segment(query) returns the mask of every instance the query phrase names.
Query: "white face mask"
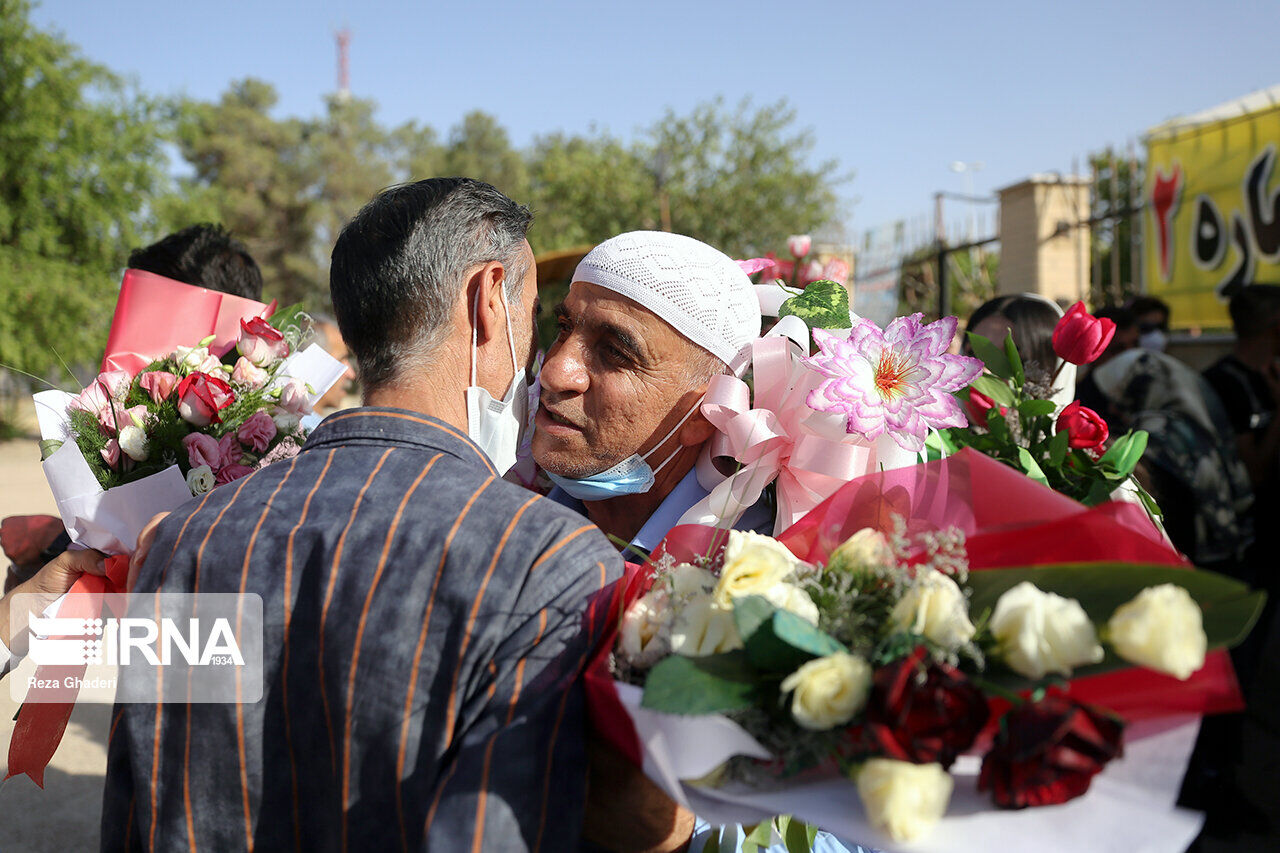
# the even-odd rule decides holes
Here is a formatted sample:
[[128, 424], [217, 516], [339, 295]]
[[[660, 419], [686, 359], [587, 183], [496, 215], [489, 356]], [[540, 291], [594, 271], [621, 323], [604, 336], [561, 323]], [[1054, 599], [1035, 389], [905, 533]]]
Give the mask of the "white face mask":
[[1140, 347], [1151, 350], [1160, 351], [1164, 351], [1167, 345], [1168, 338], [1165, 332], [1158, 328], [1140, 334], [1138, 343]]
[[479, 292], [473, 307], [473, 326], [470, 359], [470, 385], [466, 390], [468, 417], [468, 435], [485, 452], [501, 476], [514, 466], [517, 460], [517, 452], [529, 424], [529, 393], [526, 373], [517, 363], [511, 324], [510, 310], [505, 291], [505, 283], [499, 283], [500, 292], [506, 314], [506, 330], [514, 376], [501, 402], [494, 400], [488, 390], [476, 385], [477, 331]]

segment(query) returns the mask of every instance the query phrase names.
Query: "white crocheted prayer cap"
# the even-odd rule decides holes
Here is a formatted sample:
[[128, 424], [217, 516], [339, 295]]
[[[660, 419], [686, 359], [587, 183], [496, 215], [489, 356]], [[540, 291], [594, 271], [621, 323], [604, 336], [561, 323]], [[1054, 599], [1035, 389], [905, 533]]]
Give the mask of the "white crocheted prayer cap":
[[577, 266], [572, 280], [598, 285], [632, 299], [675, 328], [679, 333], [728, 364], [743, 347], [760, 336], [761, 320], [758, 298], [748, 276], [728, 256], [706, 244], [686, 236], [666, 232], [638, 231], [621, 234], [596, 246]]

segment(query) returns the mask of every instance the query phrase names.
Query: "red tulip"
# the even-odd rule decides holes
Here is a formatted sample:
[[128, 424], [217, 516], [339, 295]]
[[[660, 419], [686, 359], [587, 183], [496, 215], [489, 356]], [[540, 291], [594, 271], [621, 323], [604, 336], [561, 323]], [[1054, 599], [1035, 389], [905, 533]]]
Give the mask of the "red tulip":
[[1104, 419], [1094, 411], [1081, 405], [1078, 401], [1074, 401], [1062, 411], [1057, 420], [1056, 427], [1059, 432], [1066, 431], [1069, 435], [1069, 446], [1073, 448], [1093, 448], [1099, 446], [1108, 439], [1108, 428]]
[[1097, 318], [1089, 314], [1082, 302], [1076, 302], [1058, 322], [1052, 334], [1052, 343], [1055, 353], [1066, 362], [1081, 365], [1093, 362], [1104, 352], [1114, 336], [1116, 328], [1114, 321], [1104, 318]]
[[[995, 401], [970, 386], [968, 402], [966, 406], [971, 425], [985, 426], [988, 422], [988, 412], [995, 407]], [[1001, 416], [1007, 415], [1007, 407], [1001, 405], [998, 410]]]

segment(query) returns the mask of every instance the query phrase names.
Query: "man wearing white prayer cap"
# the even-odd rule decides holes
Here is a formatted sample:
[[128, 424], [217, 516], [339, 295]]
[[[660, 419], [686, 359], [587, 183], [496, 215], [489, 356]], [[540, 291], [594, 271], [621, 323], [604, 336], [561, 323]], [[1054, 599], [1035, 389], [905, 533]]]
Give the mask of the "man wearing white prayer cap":
[[[703, 242], [678, 234], [642, 231], [625, 233], [599, 244], [578, 264], [567, 298], [556, 309], [559, 331], [540, 373], [541, 394], [532, 443], [533, 457], [557, 485], [549, 497], [579, 509], [607, 534], [649, 552], [687, 510], [707, 495], [693, 470], [702, 446], [715, 432], [699, 409], [711, 378], [724, 372], [737, 354], [760, 334], [761, 315], [753, 284], [732, 259]], [[772, 519], [766, 506], [746, 512], [736, 526], [746, 529], [769, 529]]]
[[[649, 553], [685, 512], [707, 496], [694, 467], [702, 446], [716, 431], [698, 410], [712, 377], [725, 372], [736, 356], [761, 333], [761, 313], [754, 285], [733, 260], [705, 243], [677, 234], [641, 231], [625, 233], [599, 244], [577, 265], [567, 298], [556, 309], [559, 332], [542, 365], [540, 400], [531, 447], [534, 459], [557, 485], [547, 497], [581, 511], [605, 533]], [[772, 508], [763, 500], [740, 517], [734, 527], [770, 534], [774, 521]], [[817, 853], [847, 853], [850, 849], [823, 831], [814, 842]], [[721, 836], [724, 846], [740, 850], [746, 835], [741, 827], [724, 827]], [[678, 815], [670, 837], [680, 843], [693, 816], [668, 802]], [[699, 818], [689, 848], [699, 850], [713, 829]], [[666, 799], [657, 788], [646, 784], [653, 802]], [[600, 779], [631, 778], [604, 772]], [[596, 764], [593, 775], [608, 766]]]

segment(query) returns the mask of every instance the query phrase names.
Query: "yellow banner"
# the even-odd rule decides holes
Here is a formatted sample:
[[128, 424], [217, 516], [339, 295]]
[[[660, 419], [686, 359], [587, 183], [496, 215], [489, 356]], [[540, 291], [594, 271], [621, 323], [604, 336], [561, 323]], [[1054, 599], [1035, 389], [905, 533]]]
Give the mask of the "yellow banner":
[[1156, 131], [1149, 137], [1144, 219], [1144, 264], [1147, 292], [1170, 304], [1174, 328], [1230, 328], [1227, 301], [1236, 287], [1252, 283], [1280, 284], [1280, 169], [1277, 165], [1277, 144], [1280, 140], [1280, 109], [1279, 105], [1248, 114], [1186, 129]]

